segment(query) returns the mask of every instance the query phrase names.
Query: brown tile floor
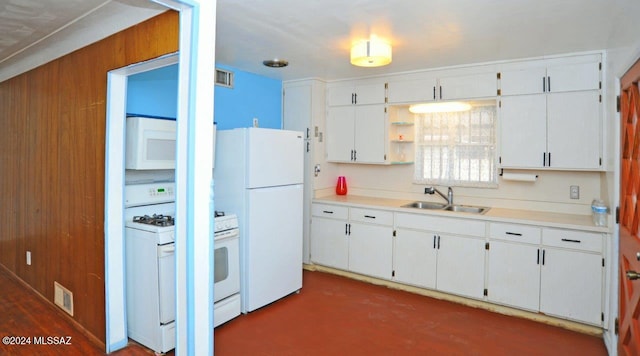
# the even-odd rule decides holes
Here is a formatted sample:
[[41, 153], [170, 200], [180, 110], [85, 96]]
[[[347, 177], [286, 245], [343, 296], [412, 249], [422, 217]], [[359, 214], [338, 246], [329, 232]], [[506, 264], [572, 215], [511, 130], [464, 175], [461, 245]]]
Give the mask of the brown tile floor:
[[590, 336], [535, 322], [490, 312], [353, 280], [320, 272], [304, 271], [304, 285], [301, 291], [269, 306], [233, 320], [215, 330], [215, 353], [220, 356], [233, 355], [607, 355], [604, 343], [600, 337]]
[[[304, 271], [304, 288], [300, 292], [247, 315], [243, 315], [216, 329], [214, 345], [216, 355], [407, 355], [607, 355], [601, 338], [582, 334], [526, 320], [497, 314], [409, 293], [390, 289], [320, 272]], [[71, 335], [72, 345], [45, 346], [39, 345], [8, 346], [0, 343], [0, 355], [102, 355], [102, 351], [57, 313], [54, 307], [42, 300], [16, 281], [0, 266], [0, 314], [0, 336], [19, 335]], [[114, 355], [153, 355], [151, 351], [133, 343]]]

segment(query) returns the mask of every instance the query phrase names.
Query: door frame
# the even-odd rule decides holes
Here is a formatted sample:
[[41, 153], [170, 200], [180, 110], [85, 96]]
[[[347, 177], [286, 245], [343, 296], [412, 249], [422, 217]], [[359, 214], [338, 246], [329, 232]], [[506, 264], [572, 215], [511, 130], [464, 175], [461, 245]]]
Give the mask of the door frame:
[[[216, 1], [184, 0], [151, 0], [161, 5], [179, 12], [180, 29], [178, 63], [179, 63], [176, 166], [176, 354], [213, 354], [213, 261], [211, 252], [213, 248], [213, 188], [212, 181], [213, 139], [212, 135], [214, 88]], [[111, 71], [108, 75], [105, 158], [105, 276], [106, 352], [110, 353], [127, 345], [126, 302], [124, 287], [124, 225], [123, 221], [124, 151], [124, 119], [126, 112], [126, 79], [129, 75], [175, 63], [175, 58], [165, 56], [158, 59]]]

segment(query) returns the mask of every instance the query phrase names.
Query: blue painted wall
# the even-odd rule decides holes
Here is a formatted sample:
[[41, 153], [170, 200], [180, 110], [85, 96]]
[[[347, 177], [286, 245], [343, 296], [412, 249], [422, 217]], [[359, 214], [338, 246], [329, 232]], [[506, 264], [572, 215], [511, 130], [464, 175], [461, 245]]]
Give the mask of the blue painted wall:
[[[238, 70], [232, 67], [224, 66], [217, 67], [234, 72], [234, 89], [218, 86], [214, 88], [215, 103], [214, 118], [219, 130], [253, 126], [253, 117], [258, 118], [260, 127], [281, 129], [282, 106], [281, 108], [282, 81], [277, 80]], [[177, 114], [177, 84], [178, 68], [176, 64], [151, 71], [138, 74], [129, 77], [127, 91], [127, 113], [133, 114], [175, 118]]]

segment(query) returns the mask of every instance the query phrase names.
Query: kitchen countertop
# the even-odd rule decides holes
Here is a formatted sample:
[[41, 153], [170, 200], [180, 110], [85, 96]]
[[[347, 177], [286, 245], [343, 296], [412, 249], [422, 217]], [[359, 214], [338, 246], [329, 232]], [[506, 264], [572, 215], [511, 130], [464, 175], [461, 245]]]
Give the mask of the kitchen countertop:
[[485, 214], [479, 214], [411, 208], [403, 208], [402, 206], [416, 200], [406, 200], [350, 195], [331, 195], [313, 199], [313, 203], [323, 203], [344, 205], [369, 208], [381, 208], [387, 210], [392, 210], [398, 212], [413, 213], [479, 220], [524, 224], [539, 225], [547, 227], [565, 228], [605, 233], [609, 233], [609, 227], [595, 226], [590, 215], [565, 214], [561, 213], [498, 208], [491, 207]]

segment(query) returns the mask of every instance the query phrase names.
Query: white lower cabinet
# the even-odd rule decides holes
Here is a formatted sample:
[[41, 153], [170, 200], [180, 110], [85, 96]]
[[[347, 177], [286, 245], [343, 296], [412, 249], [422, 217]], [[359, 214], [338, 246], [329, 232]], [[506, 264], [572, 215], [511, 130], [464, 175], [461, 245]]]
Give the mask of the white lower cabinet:
[[352, 222], [350, 225], [351, 234], [349, 236], [349, 264], [348, 269], [353, 272], [380, 278], [391, 279], [392, 263], [392, 236], [393, 230], [391, 226], [357, 223]]
[[491, 241], [490, 246], [488, 264], [488, 300], [497, 303], [533, 311], [538, 311], [539, 307], [540, 275], [540, 267], [537, 261], [537, 256], [540, 251], [538, 246], [498, 241]]
[[321, 265], [332, 267], [379, 278], [390, 279], [392, 271], [392, 254], [393, 216], [392, 212], [370, 209], [351, 208], [342, 206], [322, 204], [313, 204], [312, 208], [311, 249], [311, 261]]
[[[489, 302], [597, 326], [603, 326], [604, 234], [575, 230], [484, 221], [475, 219], [453, 218], [437, 215], [407, 213], [340, 205], [313, 203], [312, 208], [311, 239], [311, 261], [317, 264], [365, 275]], [[488, 223], [488, 240], [485, 232]]]
[[437, 260], [436, 235], [420, 231], [398, 228], [394, 239], [393, 254], [393, 259], [394, 281], [432, 289], [436, 289], [436, 272]]
[[485, 240], [476, 238], [448, 235], [439, 235], [440, 243], [438, 251], [437, 276], [436, 288], [441, 291], [455, 294], [478, 299], [482, 299], [484, 294], [485, 258]]
[[[428, 288], [472, 298], [482, 299], [484, 290], [485, 258], [484, 222], [463, 220], [414, 214], [398, 214], [396, 216], [396, 234], [394, 242], [394, 257], [393, 262], [394, 280], [400, 282]], [[455, 234], [467, 233], [474, 236], [455, 235]]]
[[550, 248], [545, 248], [545, 260], [541, 270], [540, 305], [540, 312], [546, 314], [602, 326], [602, 277], [603, 273], [602, 258], [599, 254], [588, 253]]
[[312, 261], [319, 264], [340, 269], [348, 269], [348, 240], [345, 231], [347, 227], [346, 220], [337, 220], [314, 216], [312, 219], [310, 252]]
[[490, 245], [488, 263], [488, 301], [594, 325], [602, 326], [602, 293], [603, 279], [602, 234], [570, 230], [534, 227], [524, 225], [491, 223], [490, 228]]

